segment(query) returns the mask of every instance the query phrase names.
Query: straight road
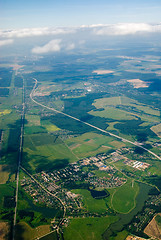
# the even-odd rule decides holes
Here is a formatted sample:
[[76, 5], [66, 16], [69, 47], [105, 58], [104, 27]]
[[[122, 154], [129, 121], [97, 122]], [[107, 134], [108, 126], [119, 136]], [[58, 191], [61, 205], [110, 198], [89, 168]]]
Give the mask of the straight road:
[[14, 240], [15, 238], [15, 231], [17, 215], [18, 196], [19, 184], [19, 176], [20, 166], [22, 158], [23, 142], [24, 123], [25, 115], [25, 100], [24, 83], [24, 79], [23, 77], [23, 81], [22, 96], [22, 105], [21, 120], [21, 124], [20, 141], [19, 151], [18, 160], [18, 164], [16, 178], [16, 187], [15, 202], [14, 217], [13, 226], [13, 230], [12, 239]]
[[31, 100], [38, 105], [43, 107], [44, 108], [51, 110], [58, 113], [75, 120], [91, 127], [92, 128], [96, 129], [101, 132], [105, 133], [120, 140], [124, 142], [127, 142], [140, 148], [146, 151], [158, 159], [161, 160], [161, 157], [156, 154], [153, 152], [140, 145], [141, 144], [137, 142], [133, 142], [117, 135], [109, 132], [107, 131], [90, 124], [86, 122], [82, 121], [79, 119], [65, 113], [57, 110], [55, 109], [42, 104], [33, 99], [33, 96], [36, 90], [37, 83], [37, 79], [33, 78], [35, 80], [35, 84], [32, 91], [31, 90], [30, 96]]
[[[61, 225], [65, 218], [66, 212], [66, 206], [64, 202], [58, 197], [55, 195], [58, 193], [54, 194], [49, 191], [40, 183], [25, 169], [21, 166], [19, 167], [31, 178], [47, 193], [58, 200], [61, 204], [62, 205], [64, 210], [63, 212], [63, 216], [58, 225], [56, 230], [59, 236], [59, 230]], [[51, 233], [52, 232], [48, 233], [51, 234]], [[48, 235], [47, 233], [46, 235]]]

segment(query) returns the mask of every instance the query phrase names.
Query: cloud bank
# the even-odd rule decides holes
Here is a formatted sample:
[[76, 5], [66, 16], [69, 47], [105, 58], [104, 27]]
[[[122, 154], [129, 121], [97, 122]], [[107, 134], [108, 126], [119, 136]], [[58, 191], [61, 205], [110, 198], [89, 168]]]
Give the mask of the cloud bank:
[[57, 28], [47, 28], [49, 27], [43, 28], [28, 28], [13, 30], [0, 30], [0, 37], [3, 38], [20, 38], [33, 37], [40, 36], [61, 35], [79, 33], [86, 32], [91, 33], [97, 35], [124, 35], [142, 33], [161, 33], [161, 23], [157, 24], [137, 23], [120, 23], [116, 24], [104, 24], [88, 25], [84, 25], [79, 27]]
[[56, 35], [63, 34], [74, 33], [75, 31], [75, 29], [73, 28], [51, 28], [45, 27], [47, 28], [28, 28], [13, 30], [0, 30], [0, 37], [7, 38], [22, 38], [38, 36]]
[[8, 45], [13, 43], [15, 41], [12, 39], [6, 39], [4, 40], [0, 40], [0, 46]]
[[58, 52], [62, 49], [61, 48], [60, 44], [62, 40], [60, 39], [56, 39], [52, 40], [43, 46], [39, 47], [39, 46], [32, 49], [32, 53], [39, 54], [41, 54], [53, 52]]
[[119, 24], [105, 25], [91, 26], [93, 29], [93, 33], [96, 35], [127, 35], [141, 33], [161, 33], [161, 24], [151, 25], [153, 24], [139, 23], [121, 23]]

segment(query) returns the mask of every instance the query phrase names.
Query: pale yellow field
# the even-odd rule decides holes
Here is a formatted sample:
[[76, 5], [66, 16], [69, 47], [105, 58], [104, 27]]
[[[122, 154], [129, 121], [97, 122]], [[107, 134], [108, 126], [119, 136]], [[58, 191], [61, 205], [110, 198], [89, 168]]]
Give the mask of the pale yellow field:
[[9, 232], [9, 224], [6, 222], [0, 222], [0, 240], [5, 240], [9, 239], [7, 238], [6, 237]]
[[149, 85], [143, 81], [139, 79], [130, 79], [132, 80], [127, 80], [128, 82], [132, 84], [134, 88], [145, 88], [146, 86], [146, 89]]
[[47, 130], [48, 132], [52, 132], [60, 130], [60, 128], [59, 128], [55, 125], [51, 125], [53, 124], [49, 125], [44, 125], [44, 126]]
[[11, 110], [7, 109], [6, 109], [2, 111], [0, 111], [0, 116], [3, 115], [5, 115], [11, 113]]
[[9, 173], [6, 169], [6, 165], [0, 165], [0, 184], [5, 184], [7, 181], [9, 177]]

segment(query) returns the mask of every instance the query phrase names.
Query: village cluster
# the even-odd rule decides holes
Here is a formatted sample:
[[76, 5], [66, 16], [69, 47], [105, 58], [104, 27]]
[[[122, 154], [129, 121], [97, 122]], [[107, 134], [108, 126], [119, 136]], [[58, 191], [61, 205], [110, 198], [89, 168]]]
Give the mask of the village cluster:
[[[21, 185], [26, 192], [31, 196], [36, 203], [43, 204], [49, 207], [60, 207], [63, 211], [62, 202], [66, 207], [68, 212], [71, 215], [82, 210], [83, 208], [83, 198], [82, 196], [71, 191], [72, 189], [76, 189], [83, 188], [89, 190], [90, 186], [94, 189], [104, 189], [113, 188], [121, 186], [126, 183], [127, 179], [111, 164], [107, 164], [108, 161], [115, 162], [123, 159], [125, 164], [142, 171], [149, 167], [149, 164], [143, 162], [131, 160], [123, 156], [122, 151], [129, 151], [129, 149], [124, 149], [122, 150], [118, 150], [108, 155], [105, 153], [92, 157], [84, 158], [76, 162], [69, 164], [66, 168], [57, 170], [50, 172], [41, 171], [40, 173], [33, 175], [34, 179], [25, 177], [21, 180]], [[98, 174], [102, 172], [102, 174]]]

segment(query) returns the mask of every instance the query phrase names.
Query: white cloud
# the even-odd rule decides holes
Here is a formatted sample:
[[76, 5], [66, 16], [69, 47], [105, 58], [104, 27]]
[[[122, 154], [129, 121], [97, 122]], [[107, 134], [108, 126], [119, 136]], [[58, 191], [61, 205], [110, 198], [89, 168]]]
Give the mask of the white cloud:
[[53, 35], [66, 34], [75, 32], [75, 28], [50, 28], [47, 27], [43, 28], [28, 28], [13, 30], [0, 30], [0, 35], [1, 37], [10, 38], [21, 38], [37, 36]]
[[93, 33], [97, 35], [126, 35], [130, 34], [145, 33], [155, 33], [160, 32], [161, 34], [161, 24], [151, 25], [153, 24], [139, 23], [122, 23], [118, 24], [114, 24], [101, 26], [99, 25], [92, 26], [93, 30]]
[[62, 40], [60, 39], [54, 39], [56, 40], [52, 40], [43, 46], [39, 47], [41, 46], [36, 47], [32, 49], [32, 53], [39, 54], [54, 52], [57, 52], [61, 50], [61, 48], [60, 44]]
[[7, 44], [11, 44], [15, 41], [12, 39], [7, 39], [3, 40], [0, 40], [0, 46], [9, 45]]
[[142, 33], [147, 32], [151, 33], [156, 32], [161, 32], [161, 23], [159, 24], [136, 23], [135, 23], [120, 23], [116, 24], [99, 24], [87, 25], [83, 25], [79, 27], [68, 27], [51, 28], [47, 27], [43, 28], [28, 28], [13, 30], [0, 30], [0, 37], [3, 38], [22, 38], [38, 36], [52, 36], [68, 34], [77, 33], [84, 31], [87, 33], [93, 32], [96, 35], [120, 35], [135, 34], [139, 32]]
[[66, 46], [66, 50], [73, 50], [75, 48], [75, 44], [73, 43], [71, 43]]

